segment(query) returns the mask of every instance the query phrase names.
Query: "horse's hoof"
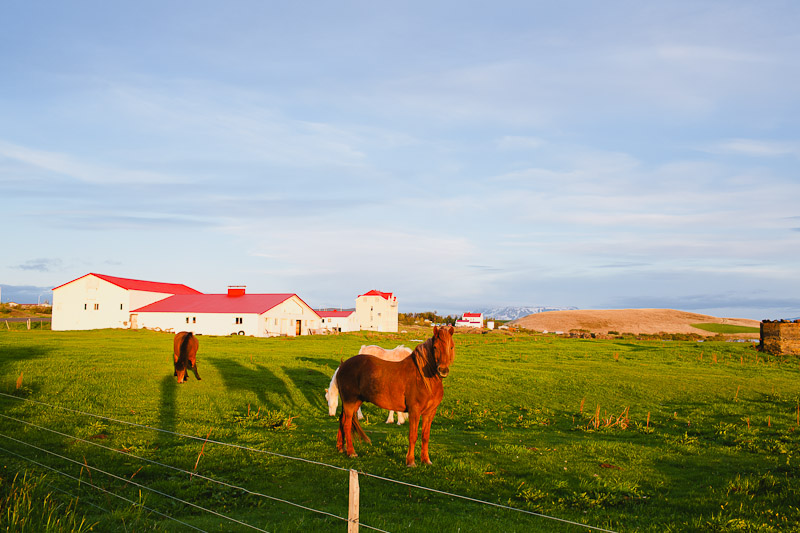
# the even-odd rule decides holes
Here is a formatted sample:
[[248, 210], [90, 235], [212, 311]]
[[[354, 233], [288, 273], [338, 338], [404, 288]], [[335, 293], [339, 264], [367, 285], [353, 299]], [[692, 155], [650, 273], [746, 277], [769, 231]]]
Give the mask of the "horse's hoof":
[[354, 458], [358, 457], [358, 454], [354, 452], [353, 453], [349, 453], [347, 454], [349, 458]]
[[407, 463], [407, 467], [412, 468], [416, 468], [416, 466], [417, 466], [415, 462], [410, 462], [412, 463]]

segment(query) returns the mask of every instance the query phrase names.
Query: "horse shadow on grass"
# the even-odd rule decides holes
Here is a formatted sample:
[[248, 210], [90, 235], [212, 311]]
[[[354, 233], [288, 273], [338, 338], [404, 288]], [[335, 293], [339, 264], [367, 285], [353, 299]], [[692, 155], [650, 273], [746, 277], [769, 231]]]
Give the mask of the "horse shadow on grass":
[[255, 363], [254, 368], [225, 358], [207, 358], [208, 362], [216, 368], [227, 390], [254, 394], [262, 405], [268, 408], [279, 410], [293, 404], [291, 393], [285, 382], [267, 367]]
[[[0, 357], [0, 377], [2, 385], [4, 385], [1, 389], [13, 394], [17, 389], [17, 381], [18, 379], [24, 396], [35, 392], [38, 388], [36, 384], [37, 375], [29, 372], [26, 378], [25, 372], [18, 374], [14, 371], [12, 372], [13, 367], [16, 363], [36, 359], [45, 358], [52, 350], [39, 347], [5, 347], [2, 351], [2, 357]], [[13, 373], [8, 376], [6, 382], [6, 375], [9, 371]], [[6, 388], [6, 384], [11, 385]]]
[[283, 372], [289, 377], [296, 389], [303, 397], [308, 405], [314, 410], [319, 410], [327, 412], [327, 402], [325, 399], [325, 390], [328, 386], [330, 382], [330, 376], [318, 370], [303, 368], [298, 368], [282, 367]]
[[[177, 388], [176, 378], [171, 375], [166, 375], [161, 379], [160, 386], [159, 423], [158, 427], [166, 431], [175, 432], [177, 425], [178, 418], [177, 411]], [[160, 448], [167, 443], [173, 441], [173, 438], [168, 436], [166, 433], [158, 432], [158, 436], [156, 440]]]

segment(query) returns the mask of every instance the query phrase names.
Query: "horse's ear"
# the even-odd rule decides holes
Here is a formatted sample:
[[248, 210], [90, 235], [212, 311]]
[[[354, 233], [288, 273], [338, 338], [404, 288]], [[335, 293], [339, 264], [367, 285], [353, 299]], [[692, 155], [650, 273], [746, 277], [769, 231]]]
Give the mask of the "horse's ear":
[[454, 331], [454, 326], [451, 325], [449, 329], [449, 332], [451, 336], [453, 335]]
[[437, 335], [439, 329], [438, 326], [434, 326], [433, 331], [433, 335], [436, 336], [436, 333]]

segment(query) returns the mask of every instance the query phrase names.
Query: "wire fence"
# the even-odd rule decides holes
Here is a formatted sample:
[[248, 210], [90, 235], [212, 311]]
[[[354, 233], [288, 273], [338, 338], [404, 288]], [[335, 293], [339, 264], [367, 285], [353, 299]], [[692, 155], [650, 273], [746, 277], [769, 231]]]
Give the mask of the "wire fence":
[[[0, 396], [27, 403], [109, 422], [166, 434], [182, 439], [187, 439], [270, 456], [349, 473], [355, 472], [359, 475], [409, 488], [504, 510], [599, 532], [615, 533], [610, 530], [536, 512], [496, 503], [389, 478], [362, 471], [355, 471], [338, 466], [252, 447], [200, 437], [51, 404], [0, 392]], [[0, 418], [44, 432], [87, 444], [94, 447], [176, 472], [249, 495], [296, 508], [347, 523], [350, 529], [354, 526], [385, 533], [383, 529], [375, 527], [353, 518], [352, 508], [348, 517], [342, 516], [263, 493], [161, 462], [135, 455], [127, 451], [115, 449], [96, 442], [1, 413]], [[81, 470], [94, 471], [113, 479], [149, 492], [227, 521], [255, 531], [267, 531], [256, 526], [148, 486], [117, 475], [88, 464], [85, 458], [83, 462], [65, 456], [10, 435], [0, 433], [0, 438], [67, 463], [80, 466]], [[48, 470], [119, 499], [194, 530], [204, 531], [198, 527], [118, 494], [83, 479], [0, 446], [0, 451]], [[355, 517], [359, 516], [356, 508]]]

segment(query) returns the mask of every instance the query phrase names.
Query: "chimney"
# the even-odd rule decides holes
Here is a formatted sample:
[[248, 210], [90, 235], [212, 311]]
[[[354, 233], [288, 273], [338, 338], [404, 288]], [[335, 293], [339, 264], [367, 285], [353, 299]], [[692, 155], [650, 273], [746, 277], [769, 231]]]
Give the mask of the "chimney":
[[228, 287], [228, 297], [236, 297], [245, 295], [246, 285], [233, 285]]

